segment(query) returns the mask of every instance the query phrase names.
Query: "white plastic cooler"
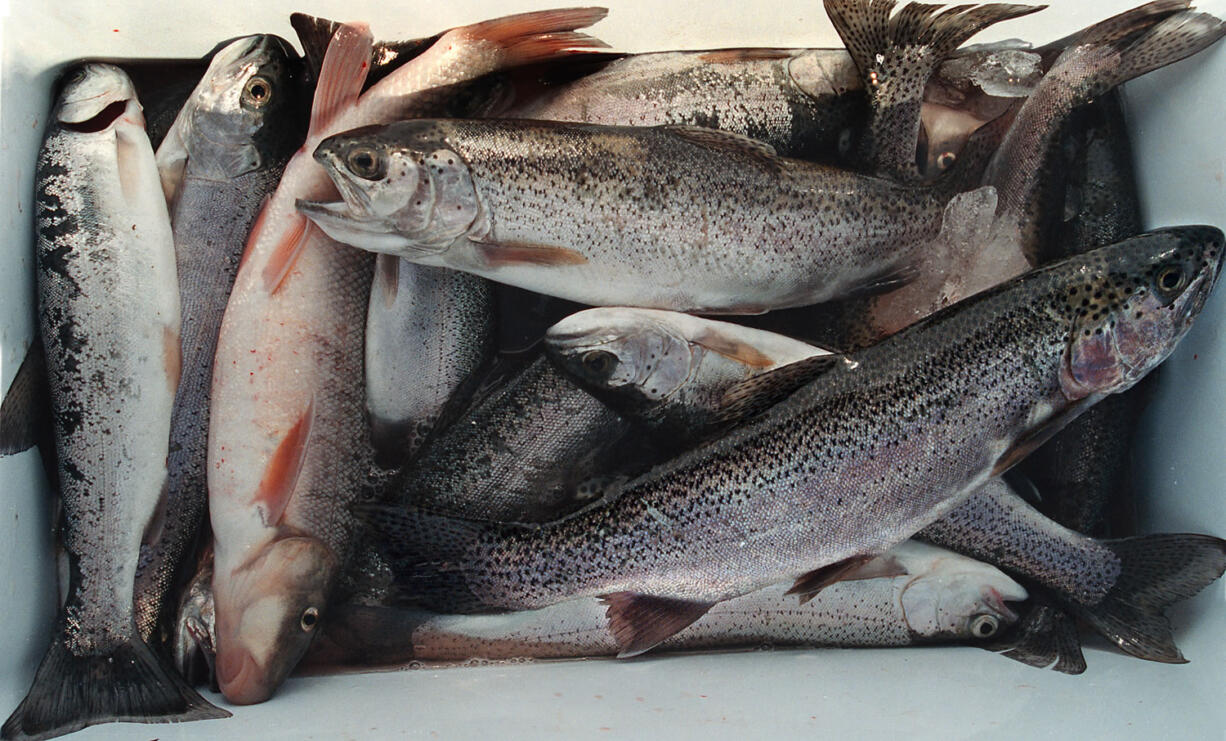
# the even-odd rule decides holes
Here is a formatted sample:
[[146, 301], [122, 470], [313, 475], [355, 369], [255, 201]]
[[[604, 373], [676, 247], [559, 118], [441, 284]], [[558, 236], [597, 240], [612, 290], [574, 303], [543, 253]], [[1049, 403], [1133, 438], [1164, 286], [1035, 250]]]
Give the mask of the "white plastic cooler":
[[[1131, 659], [1092, 639], [1086, 647], [1088, 671], [1075, 677], [1033, 669], [976, 648], [786, 651], [527, 664], [292, 679], [264, 705], [236, 708], [232, 719], [177, 725], [109, 724], [80, 731], [79, 739], [486, 737], [733, 739], [752, 737], [865, 738], [901, 736], [913, 739], [1002, 738], [1223, 739], [1226, 735], [1226, 594], [1222, 581], [1172, 612], [1179, 644], [1192, 663], [1175, 667]], [[0, 383], [6, 390], [34, 333], [32, 256], [33, 166], [58, 65], [77, 57], [198, 57], [227, 37], [267, 31], [293, 39], [287, 15], [299, 10], [342, 20], [368, 20], [379, 39], [421, 37], [455, 25], [556, 4], [542, 1], [415, 3], [404, 0], [318, 0], [309, 4], [221, 0], [184, 7], [158, 2], [97, 3], [80, 0], [0, 2], [2, 52], [0, 117]], [[1226, 348], [1226, 292], [1220, 289], [1163, 372], [1159, 390], [1145, 417], [1135, 463], [1144, 531], [1203, 532], [1226, 537]], [[1201, 222], [1226, 227], [1226, 145], [1226, 48], [1221, 46], [1126, 86], [1148, 227]], [[0, 459], [0, 718], [21, 700], [44, 650], [54, 613], [55, 590], [49, 505], [36, 452]], [[838, 46], [818, 0], [741, 3], [712, 0], [609, 0], [610, 16], [591, 31], [617, 48], [632, 51], [739, 46]], [[976, 41], [1018, 37], [1041, 44], [1136, 4], [1141, 0], [1052, 0], [1052, 8], [985, 32]], [[1226, 13], [1226, 0], [1202, 9]]]

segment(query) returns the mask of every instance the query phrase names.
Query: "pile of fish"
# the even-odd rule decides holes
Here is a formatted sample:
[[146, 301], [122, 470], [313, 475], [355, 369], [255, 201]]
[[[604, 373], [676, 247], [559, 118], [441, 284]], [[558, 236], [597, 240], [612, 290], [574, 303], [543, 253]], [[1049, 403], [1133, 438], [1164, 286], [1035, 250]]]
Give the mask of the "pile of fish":
[[407, 42], [375, 43], [366, 25], [294, 16], [305, 56], [274, 35], [226, 41], [203, 63], [160, 76], [153, 63], [75, 65], [64, 74], [36, 166], [39, 336], [0, 408], [0, 449], [11, 455], [38, 445], [58, 494], [66, 597], [28, 695], [3, 726], [2, 738], [47, 738], [106, 721], [175, 721], [228, 716], [192, 688], [212, 681], [232, 704], [264, 702], [297, 667], [320, 671], [417, 661], [608, 656], [715, 647], [976, 643], [1035, 666], [1083, 672], [1082, 626], [1141, 659], [1182, 663], [1165, 612], [1224, 573], [1226, 540], [1195, 534], [1138, 535], [1124, 491], [1142, 380], [1176, 348], [1214, 289], [1226, 244], [1218, 228], [1188, 225], [1144, 232], [1117, 85], [1215, 44], [1226, 24], [1177, 0], [1156, 0], [1048, 44], [963, 45], [980, 30], [1042, 9], [1002, 3], [949, 7], [878, 0], [825, 0], [846, 49], [739, 49], [621, 55], [581, 31], [605, 16], [601, 8], [558, 9], [495, 19]]

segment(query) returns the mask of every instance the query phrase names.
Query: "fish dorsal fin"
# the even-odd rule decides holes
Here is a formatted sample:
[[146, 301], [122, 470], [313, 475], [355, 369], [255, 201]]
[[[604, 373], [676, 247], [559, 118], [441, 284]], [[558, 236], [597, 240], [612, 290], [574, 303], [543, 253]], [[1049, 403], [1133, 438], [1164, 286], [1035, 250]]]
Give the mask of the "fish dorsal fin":
[[632, 657], [645, 652], [692, 624], [708, 612], [714, 603], [706, 603], [627, 592], [616, 592], [599, 597], [607, 605], [606, 616], [609, 622], [609, 629], [619, 647], [618, 658]]
[[719, 332], [709, 329], [705, 329], [692, 340], [701, 347], [736, 361], [752, 368], [767, 368], [775, 364], [774, 360], [750, 344], [737, 340]]
[[339, 22], [295, 11], [290, 17], [290, 22], [303, 48], [303, 55], [313, 80], [319, 78], [324, 58], [332, 37], [341, 26]]
[[786, 594], [790, 595], [794, 594], [799, 595], [801, 604], [805, 604], [814, 598], [819, 592], [832, 584], [842, 581], [862, 580], [907, 575], [907, 570], [894, 557], [887, 554], [882, 556], [859, 555], [810, 571], [798, 578]]
[[756, 416], [793, 393], [802, 386], [822, 375], [845, 360], [844, 355], [822, 355], [807, 358], [755, 376], [735, 384], [724, 393], [716, 419], [725, 424], [736, 424]]
[[277, 527], [281, 522], [295, 490], [296, 483], [304, 463], [314, 419], [314, 398], [279, 444], [268, 464], [252, 502], [264, 505], [264, 522], [267, 527]]
[[1100, 400], [1101, 395], [1093, 394], [1071, 404], [1035, 428], [1019, 436], [998, 458], [990, 474], [994, 477], [1003, 474], [1053, 437], [1090, 406]]
[[9, 455], [25, 451], [37, 444], [41, 446], [43, 440], [53, 439], [50, 427], [51, 414], [49, 406], [50, 397], [44, 348], [40, 338], [36, 337], [35, 341], [31, 344], [0, 406], [0, 455]]
[[668, 124], [657, 128], [694, 143], [714, 149], [737, 152], [766, 159], [773, 160], [778, 156], [774, 147], [767, 143], [739, 134], [692, 125], [678, 124]]
[[324, 136], [338, 116], [355, 104], [361, 92], [367, 75], [370, 70], [373, 40], [367, 24], [343, 24], [337, 29], [330, 42], [322, 63], [313, 102], [308, 135], [308, 139]]

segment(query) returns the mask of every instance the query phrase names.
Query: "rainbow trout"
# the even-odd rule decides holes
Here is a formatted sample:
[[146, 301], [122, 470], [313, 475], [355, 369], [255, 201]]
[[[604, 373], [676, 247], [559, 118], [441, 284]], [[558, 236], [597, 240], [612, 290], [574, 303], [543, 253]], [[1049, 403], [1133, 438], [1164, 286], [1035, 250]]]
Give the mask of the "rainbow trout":
[[[1014, 464], [1052, 432], [1107, 394], [1125, 391], [1168, 356], [1202, 308], [1218, 276], [1224, 236], [1212, 227], [1186, 227], [1155, 232], [1037, 270], [951, 307], [868, 349], [829, 359], [824, 372], [761, 416], [630, 485], [617, 501], [537, 529], [489, 527], [402, 508], [366, 506], [362, 514], [386, 535], [404, 598], [448, 610], [533, 609], [583, 596], [602, 596], [622, 656], [644, 652], [700, 618], [715, 604], [808, 571], [793, 587], [802, 593], [829, 581], [829, 573], [883, 552], [959, 505], [974, 489]], [[743, 393], [771, 385], [769, 373], [748, 381]]]

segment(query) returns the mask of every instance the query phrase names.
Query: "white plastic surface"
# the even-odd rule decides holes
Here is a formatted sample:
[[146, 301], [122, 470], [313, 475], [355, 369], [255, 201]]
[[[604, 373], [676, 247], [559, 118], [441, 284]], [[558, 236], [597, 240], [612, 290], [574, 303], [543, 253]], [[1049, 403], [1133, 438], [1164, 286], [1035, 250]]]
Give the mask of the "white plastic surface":
[[[1172, 613], [1178, 642], [1191, 664], [1171, 667], [1127, 658], [1094, 641], [1085, 650], [1090, 669], [1078, 678], [1037, 670], [975, 648], [771, 652], [430, 670], [290, 680], [269, 703], [233, 709], [233, 719], [181, 725], [104, 725], [85, 730], [74, 739], [336, 738], [427, 737], [740, 739], [745, 737], [870, 738], [904, 735], [912, 739], [1008, 738], [1221, 739], [1226, 735], [1226, 594], [1221, 581]], [[499, 3], [459, 0], [443, 4], [376, 0], [322, 0], [301, 6], [279, 1], [216, 0], [183, 8], [176, 3], [15, 2], [2, 19], [0, 127], [0, 387], [9, 385], [33, 333], [32, 171], [56, 64], [83, 56], [196, 57], [226, 38], [260, 31], [292, 37], [287, 15], [296, 9], [345, 20], [369, 20], [378, 38], [418, 37], [496, 15], [551, 6], [542, 0]], [[1145, 531], [1199, 531], [1226, 537], [1226, 333], [1226, 292], [1220, 289], [1165, 370], [1143, 426], [1137, 466]], [[1148, 226], [1203, 222], [1226, 228], [1226, 156], [1220, 135], [1226, 118], [1226, 48], [1219, 47], [1127, 86]], [[0, 717], [7, 716], [24, 694], [46, 642], [55, 609], [49, 515], [36, 452], [0, 459]], [[738, 46], [835, 46], [837, 41], [817, 0], [787, 0], [775, 3], [612, 0], [610, 17], [592, 31], [617, 48], [633, 51]], [[1053, 0], [1051, 9], [986, 32], [978, 40], [1018, 37], [1043, 43], [1140, 2]], [[1222, 14], [1225, 2], [1204, 8]]]

